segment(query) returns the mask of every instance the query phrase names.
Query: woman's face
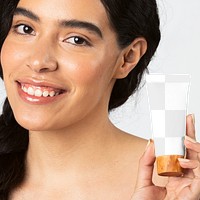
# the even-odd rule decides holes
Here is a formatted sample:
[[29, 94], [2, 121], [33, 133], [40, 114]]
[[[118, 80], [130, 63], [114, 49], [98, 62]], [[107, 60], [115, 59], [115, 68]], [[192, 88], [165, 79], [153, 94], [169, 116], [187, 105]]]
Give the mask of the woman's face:
[[1, 53], [1, 60], [6, 88], [8, 97], [18, 123], [30, 130], [43, 130], [62, 129], [85, 118], [94, 117], [95, 112], [99, 115], [106, 110], [111, 90], [115, 80], [114, 76], [118, 66], [122, 65], [122, 51], [117, 47], [116, 36], [109, 23], [105, 9], [99, 0], [36, 0], [32, 1], [28, 0], [20, 0], [14, 15], [12, 27], [3, 45]]

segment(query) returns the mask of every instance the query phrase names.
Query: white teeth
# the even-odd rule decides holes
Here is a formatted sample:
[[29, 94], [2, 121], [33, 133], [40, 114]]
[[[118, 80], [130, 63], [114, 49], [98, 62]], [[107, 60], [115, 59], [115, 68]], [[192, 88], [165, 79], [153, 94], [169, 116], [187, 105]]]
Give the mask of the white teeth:
[[28, 89], [24, 86], [23, 85], [22, 90], [27, 93], [28, 91]]
[[50, 94], [49, 93], [48, 91], [44, 91], [43, 94], [44, 97], [46, 97]]
[[30, 87], [26, 88], [27, 87], [23, 86], [21, 87], [24, 92], [29, 94], [30, 95], [38, 97], [43, 97], [41, 96], [46, 97], [53, 97], [59, 95], [59, 92], [51, 91], [52, 92], [44, 91], [43, 91], [37, 88], [35, 91], [34, 88]]
[[56, 96], [54, 95], [57, 94], [53, 91], [52, 91], [49, 93], [50, 97]]
[[29, 87], [27, 93], [30, 95], [34, 95], [34, 93], [35, 93], [33, 88], [31, 87]]
[[36, 89], [35, 94], [35, 96], [40, 97], [42, 96], [42, 91], [38, 89]]

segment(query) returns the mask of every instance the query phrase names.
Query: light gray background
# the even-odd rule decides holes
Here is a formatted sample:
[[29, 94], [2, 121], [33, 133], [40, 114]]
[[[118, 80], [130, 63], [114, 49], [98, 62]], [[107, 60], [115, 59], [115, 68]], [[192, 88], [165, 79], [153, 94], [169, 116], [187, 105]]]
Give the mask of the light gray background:
[[[161, 24], [162, 40], [155, 56], [149, 67], [151, 73], [163, 73], [167, 74], [174, 73], [187, 73], [192, 75], [190, 94], [190, 99], [188, 109], [188, 113], [194, 113], [196, 117], [196, 128], [199, 141], [200, 139], [200, 88], [199, 90], [200, 82], [200, 53], [199, 49], [200, 45], [200, 0], [158, 0], [159, 11], [161, 20]], [[118, 127], [132, 134], [148, 139], [151, 137], [150, 118], [146, 90], [144, 86], [139, 92], [129, 99], [127, 103], [118, 109], [111, 113], [110, 118]], [[0, 109], [5, 96], [5, 90], [1, 81], [0, 84]]]

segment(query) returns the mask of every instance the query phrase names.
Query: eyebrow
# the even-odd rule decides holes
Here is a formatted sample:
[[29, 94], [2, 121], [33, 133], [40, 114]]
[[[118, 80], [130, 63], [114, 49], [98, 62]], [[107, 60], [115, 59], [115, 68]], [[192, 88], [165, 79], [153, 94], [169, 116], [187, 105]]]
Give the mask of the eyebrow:
[[22, 15], [31, 19], [38, 22], [40, 21], [39, 17], [35, 14], [29, 10], [19, 7], [18, 7], [15, 9], [14, 16], [18, 15]]
[[[87, 29], [87, 30], [92, 32], [99, 36], [101, 38], [103, 38], [103, 35], [99, 27], [92, 23], [84, 21], [74, 20], [62, 20], [59, 22], [60, 27], [68, 28], [66, 27], [76, 28]], [[29, 18], [33, 20], [33, 21], [40, 22], [40, 18], [35, 14], [31, 11], [21, 7], [17, 7], [14, 13], [14, 16], [18, 15], [22, 15]]]
[[63, 27], [79, 28], [83, 29], [87, 29], [89, 31], [93, 32], [101, 38], [103, 38], [103, 35], [100, 29], [101, 28], [99, 28], [94, 24], [89, 22], [76, 20], [62, 20], [60, 24]]

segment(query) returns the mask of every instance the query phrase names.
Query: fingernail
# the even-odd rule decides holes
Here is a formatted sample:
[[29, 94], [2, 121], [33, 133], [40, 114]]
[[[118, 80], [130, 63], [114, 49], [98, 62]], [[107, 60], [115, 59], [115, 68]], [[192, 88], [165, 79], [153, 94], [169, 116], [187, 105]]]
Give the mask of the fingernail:
[[187, 163], [191, 161], [189, 159], [179, 158], [178, 157], [178, 161], [180, 162]]
[[195, 115], [193, 114], [191, 114], [191, 118], [192, 118], [193, 125], [195, 125]]
[[193, 143], [197, 143], [196, 140], [195, 140], [192, 138], [188, 136], [185, 136], [185, 138], [188, 142], [189, 141]]

